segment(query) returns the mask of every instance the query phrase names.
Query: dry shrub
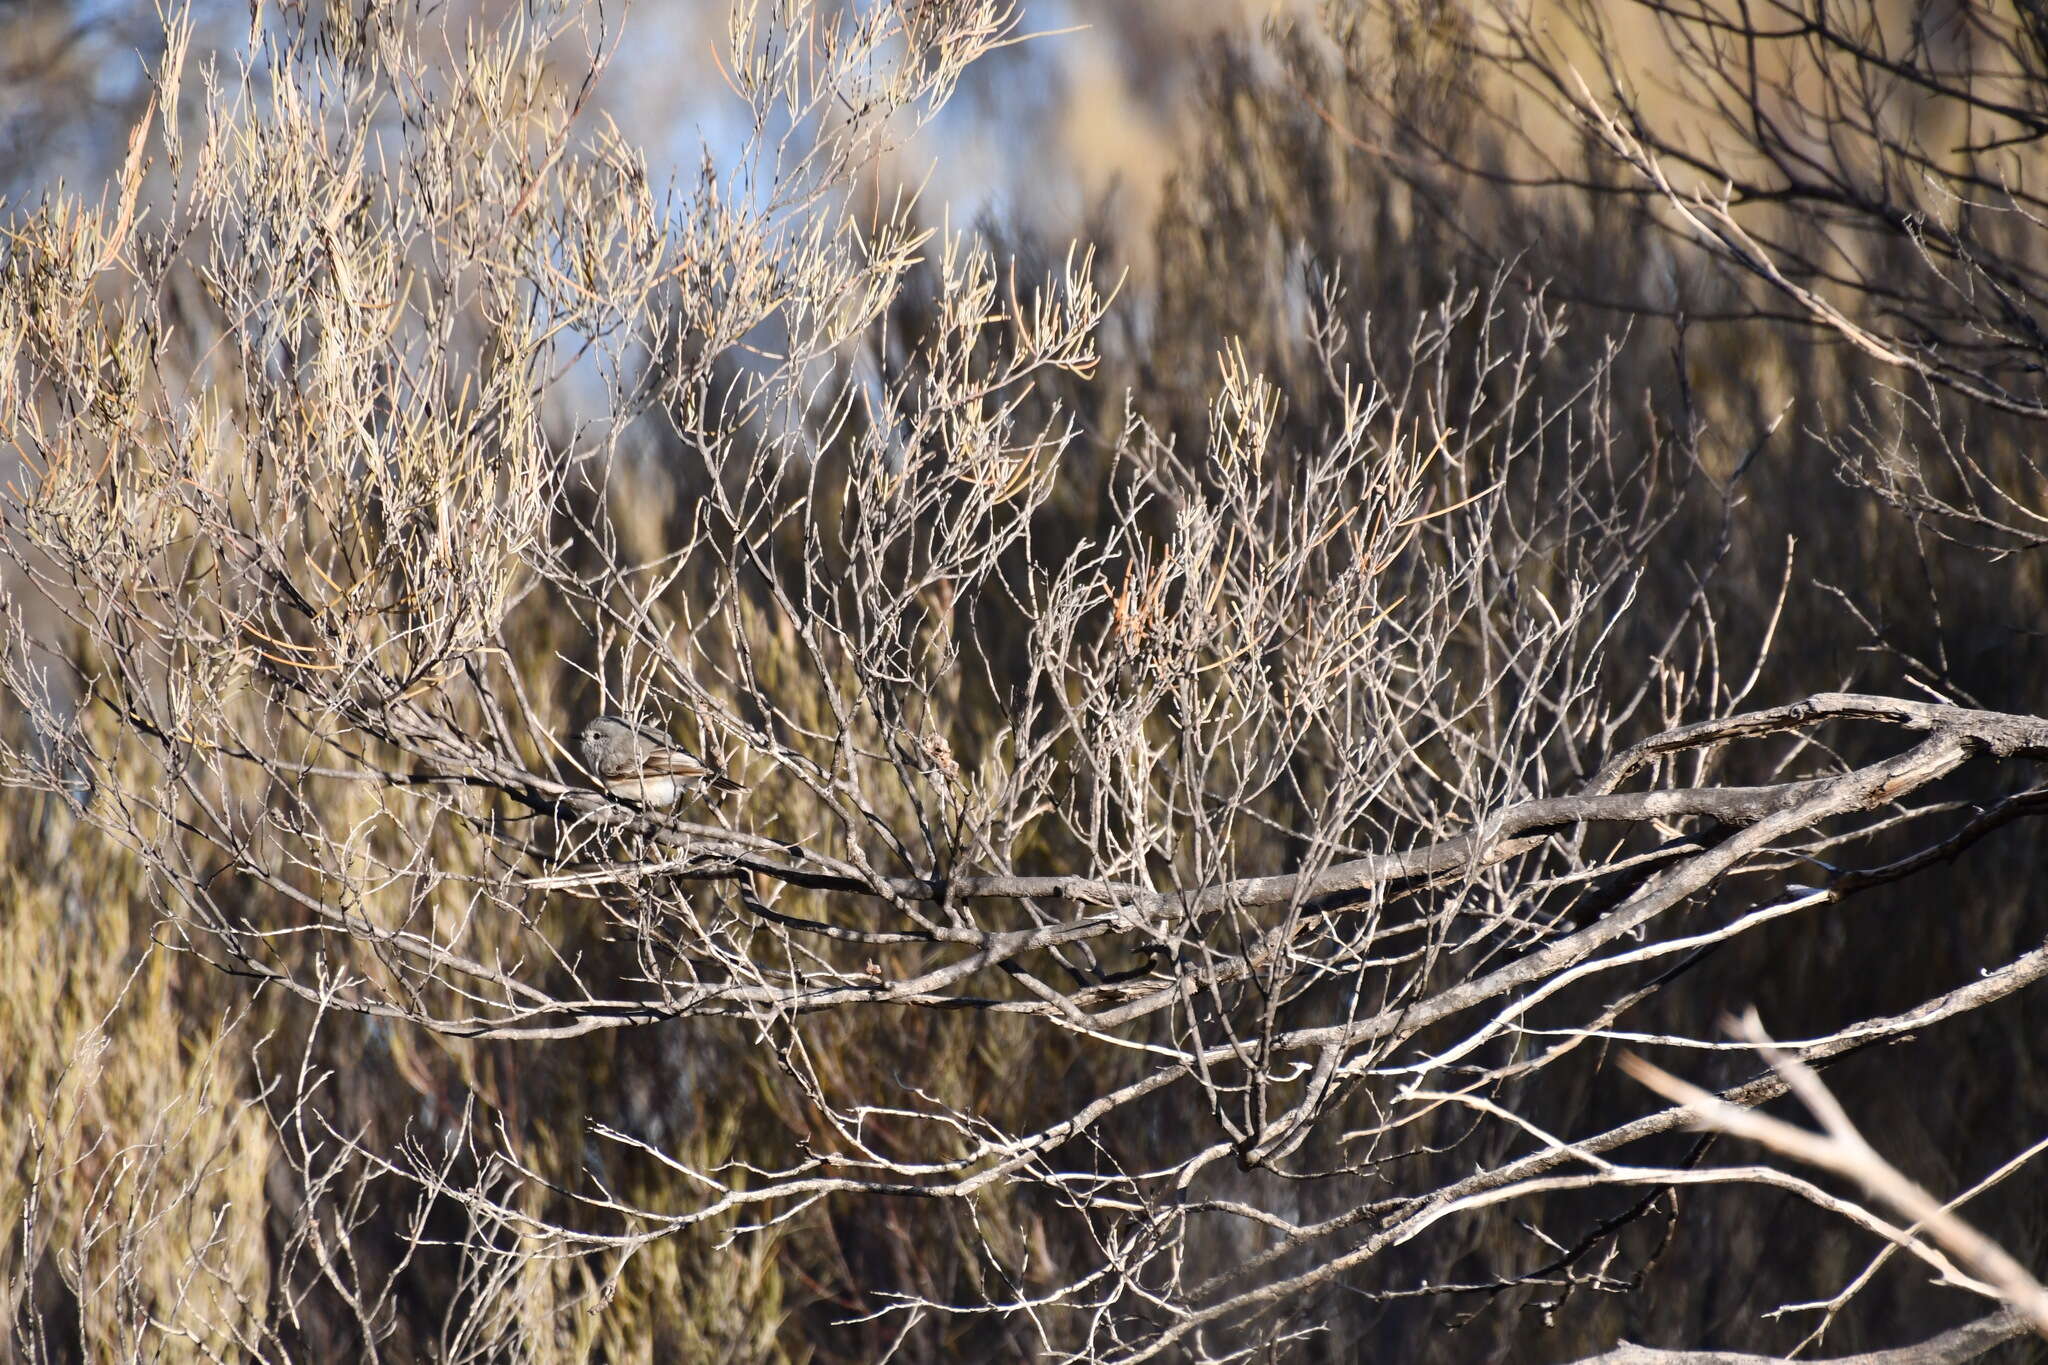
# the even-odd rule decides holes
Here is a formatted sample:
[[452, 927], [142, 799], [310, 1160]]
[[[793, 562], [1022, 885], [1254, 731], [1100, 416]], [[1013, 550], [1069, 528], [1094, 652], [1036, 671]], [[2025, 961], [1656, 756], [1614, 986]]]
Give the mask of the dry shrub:
[[[15, 215], [0, 263], [0, 418], [21, 468], [0, 504], [5, 526], [9, 938], [63, 944], [54, 970], [24, 950], [1, 1036], [32, 1062], [9, 1082], [16, 1348], [35, 1359], [162, 1351], [445, 1359], [1237, 1358], [1377, 1331], [1409, 1342], [1440, 1300], [1541, 1309], [1590, 1350], [1657, 1295], [1669, 1237], [1699, 1264], [1757, 1234], [1739, 1214], [1681, 1226], [1681, 1190], [1746, 1181], [1836, 1204], [1782, 1172], [1705, 1167], [1682, 1110], [1618, 1091], [1603, 1063], [1616, 1040], [1710, 1055], [1744, 1104], [1783, 1092], [1716, 1044], [1714, 966], [1849, 931], [1833, 912], [1997, 840], [2044, 805], [2013, 773], [2048, 744], [2030, 711], [1830, 691], [1835, 632], [1744, 499], [1885, 513], [1792, 460], [1757, 463], [1785, 385], [1715, 377], [1720, 363], [1814, 364], [1810, 337], [1610, 333], [1582, 321], [1590, 284], [1653, 274], [1672, 252], [1606, 163], [1558, 210], [1511, 176], [1516, 143], [1418, 139], [1493, 98], [1481, 16], [1445, 4], [1343, 15], [1218, 52], [1152, 236], [1160, 278], [1118, 298], [1106, 254], [937, 223], [886, 167], [1018, 22], [1000, 3], [789, 4], [738, 7], [725, 47], [745, 138], [672, 188], [591, 101], [624, 32], [576, 5], [463, 24], [408, 7], [262, 15], [239, 61], [192, 57], [192, 20], [174, 14], [132, 142], [103, 196], [57, 193]], [[2005, 933], [1978, 980], [1954, 963], [1817, 1003], [1800, 1053], [1820, 1064], [1950, 1019], [1988, 1019], [2048, 969], [2036, 940]], [[737, 800], [654, 809], [598, 791], [572, 736], [599, 711], [647, 718], [745, 781]], [[1427, 1351], [1512, 1350], [1515, 1315], [1497, 1312]], [[1851, 523], [1813, 533], [1833, 571], [1873, 534]], [[1859, 1207], [1850, 1221], [1926, 1258], [1932, 1247]], [[1699, 288], [1747, 317], [1757, 295], [1701, 272]], [[1891, 603], [1909, 576], [1885, 568], [1850, 587]], [[1536, 227], [1602, 234], [1535, 258]], [[1828, 413], [1869, 394], [1852, 366]], [[59, 845], [96, 851], [31, 876]]]

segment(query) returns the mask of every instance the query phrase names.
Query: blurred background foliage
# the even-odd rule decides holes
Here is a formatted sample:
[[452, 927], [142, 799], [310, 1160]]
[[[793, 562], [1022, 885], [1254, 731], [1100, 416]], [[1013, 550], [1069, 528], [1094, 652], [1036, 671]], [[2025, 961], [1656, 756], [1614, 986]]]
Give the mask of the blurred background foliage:
[[[1089, 432], [1044, 517], [1054, 543], [1086, 537], [1101, 515], [1099, 460], [1132, 415], [1199, 449], [1220, 351], [1230, 343], [1283, 388], [1285, 422], [1306, 442], [1336, 421], [1303, 328], [1323, 288], [1341, 286], [1356, 365], [1396, 371], [1415, 320], [1454, 294], [1501, 280], [1566, 312], [1571, 329], [1539, 381], [1560, 405], [1611, 350], [1614, 417], [1626, 448], [1682, 452], [1669, 523], [1641, 565], [1642, 622], [1668, 620], [1705, 585], [1720, 613], [1725, 671], [1745, 673], [1781, 590], [1788, 607], [1753, 702], [1767, 705], [1838, 686], [1911, 693], [1917, 682], [1992, 708], [2042, 711], [2048, 600], [2040, 552], [1995, 556], [1941, 539], [1857, 482], [1840, 443], [1886, 380], [1914, 400], [1874, 414], [1882, 435], [1919, 450], [1944, 429], [1988, 465], [2024, 467], [2039, 441], [2037, 422], [1927, 397], [1691, 248], [1580, 130], [1534, 99], [1516, 69], [1487, 59], [1465, 0], [1071, 0], [1028, 6], [1025, 29], [1055, 31], [984, 61], [943, 116], [877, 170], [877, 194], [920, 185], [927, 221], [974, 227], [1035, 274], [1084, 240], [1119, 289], [1094, 378], [1052, 380]], [[766, 1232], [706, 1226], [637, 1256], [612, 1283], [583, 1262], [531, 1260], [513, 1294], [455, 1279], [453, 1255], [405, 1248], [412, 1219], [459, 1247], [465, 1220], [370, 1172], [344, 1214], [360, 1276], [340, 1276], [292, 1226], [304, 1199], [286, 1150], [319, 1139], [266, 1098], [279, 1073], [318, 1072], [327, 1121], [398, 1143], [472, 1105], [536, 1171], [568, 1178], [590, 1161], [627, 1201], [659, 1207], [670, 1171], [617, 1146], [586, 1145], [587, 1114], [707, 1164], [781, 1152], [804, 1130], [803, 1106], [746, 1025], [701, 1020], [544, 1043], [466, 1042], [336, 1014], [309, 1025], [285, 997], [166, 949], [161, 894], [138, 864], [50, 798], [0, 790], [0, 1199], [10, 1233], [0, 1253], [12, 1352], [52, 1360], [347, 1359], [372, 1353], [336, 1299], [346, 1283], [379, 1285], [382, 1359], [438, 1359], [456, 1342], [489, 1358], [547, 1361], [854, 1361], [1030, 1358], [1041, 1346], [1018, 1321], [874, 1319], [889, 1287], [956, 1304], [981, 1297], [987, 1236], [1049, 1286], [1078, 1261], [1062, 1212], [996, 1189], [973, 1204], [822, 1203]], [[1503, 1208], [1318, 1292], [1288, 1319], [1330, 1328], [1290, 1348], [1300, 1360], [1561, 1361], [1631, 1338], [1758, 1348], [1756, 1314], [1809, 1286], [1819, 1296], [1862, 1262], [1839, 1228], [1797, 1202], [1717, 1190], [1675, 1200], [1685, 1237], [1648, 1218], [1629, 1233], [1638, 1293], [1576, 1296], [1537, 1311], [1527, 1289], [1455, 1299], [1382, 1297], [1414, 1280], [1481, 1281], [1551, 1257]], [[1790, 919], [1702, 962], [1652, 1007], [1696, 1018], [1755, 1002], [1781, 1037], [1910, 1003], [2048, 933], [2048, 860], [2022, 824], [1974, 859], [1975, 877], [1935, 905], [1909, 883], [1854, 911], [1876, 925]], [[11, 211], [56, 186], [109, 180], [147, 95], [140, 67], [162, 43], [155, 12], [120, 0], [0, 0], [0, 188]], [[1895, 1084], [1899, 1052], [1854, 1057], [1829, 1074], [1844, 1102], [1908, 1172], [1940, 1190], [1966, 1186], [2003, 1150], [1995, 1136], [2048, 1127], [2047, 1006], [2026, 995], [1918, 1037], [1908, 1075], [1945, 1078], [1939, 1095]], [[1103, 1066], [1003, 1016], [883, 1010], [815, 1015], [792, 1039], [841, 1095], [919, 1087], [1022, 1132], [1077, 1065]], [[718, 56], [723, 5], [641, 4], [594, 106], [648, 152], [655, 180], [715, 156], [730, 135]], [[1544, 3], [1537, 22], [1600, 20], [1602, 39], [1571, 50], [1630, 73], [1646, 108], [1681, 130], [1699, 113], [1666, 78], [1671, 46], [1640, 6]], [[1953, 1301], [1897, 1265], [1827, 1339], [1831, 1355], [1919, 1337], [1954, 1320]], [[603, 487], [623, 537], [668, 544], [694, 477], [651, 433], [645, 458]], [[560, 660], [590, 646], [538, 615], [509, 630], [538, 703], [572, 713], [589, 689]], [[1588, 1064], [1526, 1110], [1569, 1131], [1620, 1120], [1637, 1098], [1609, 1071]], [[2023, 1259], [2041, 1265], [2048, 1222], [2039, 1176], [2025, 1173], [1979, 1218]], [[569, 905], [546, 928], [567, 958], [611, 952], [605, 919]], [[1897, 26], [1961, 23], [1963, 0], [1873, 0]], [[1124, 1161], [1143, 1161], [1149, 1125], [1192, 1121], [1158, 1105], [1103, 1135]], [[243, 43], [246, 9], [199, 10], [200, 46]], [[247, 1294], [239, 1310], [179, 1278], [199, 1260]], [[1543, 1211], [1591, 1226], [1616, 1211], [1612, 1193]], [[899, 299], [892, 327], [914, 337], [935, 288]], [[300, 1305], [293, 1325], [263, 1310], [282, 1295]], [[1660, 642], [1645, 637], [1614, 654], [1641, 660]], [[979, 723], [968, 689], [956, 733]]]

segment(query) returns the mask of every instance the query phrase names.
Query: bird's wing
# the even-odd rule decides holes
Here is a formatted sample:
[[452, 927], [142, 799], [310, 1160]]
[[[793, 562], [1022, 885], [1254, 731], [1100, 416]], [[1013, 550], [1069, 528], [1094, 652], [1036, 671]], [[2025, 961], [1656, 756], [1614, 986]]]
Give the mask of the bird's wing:
[[717, 767], [698, 758], [680, 746], [667, 733], [642, 723], [620, 722], [645, 746], [624, 762], [614, 765], [618, 771], [606, 772], [607, 777], [648, 777], [667, 776], [690, 780], [704, 780], [717, 789], [735, 791], [743, 787], [724, 775]]
[[671, 776], [687, 778], [716, 777], [715, 770], [686, 751], [670, 743], [643, 756], [640, 765], [640, 773], [649, 776]]

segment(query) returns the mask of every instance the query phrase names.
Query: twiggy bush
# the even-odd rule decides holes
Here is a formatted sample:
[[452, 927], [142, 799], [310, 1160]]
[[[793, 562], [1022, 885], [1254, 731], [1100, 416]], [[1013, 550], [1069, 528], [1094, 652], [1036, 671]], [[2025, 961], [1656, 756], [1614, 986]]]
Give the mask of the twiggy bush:
[[[95, 1169], [70, 1094], [104, 1093], [85, 1013], [21, 1084], [37, 1114], [12, 1164], [27, 1237], [7, 1273], [25, 1355], [124, 1350], [153, 1333], [205, 1352], [495, 1359], [873, 1357], [891, 1348], [1107, 1360], [1234, 1357], [1330, 1327], [1325, 1295], [1622, 1293], [1656, 1254], [1644, 1233], [1684, 1185], [1750, 1179], [1827, 1201], [1792, 1176], [1703, 1172], [1653, 1141], [1688, 1121], [1682, 1107], [1563, 1137], [1601, 1051], [1703, 953], [1917, 874], [2044, 804], [1994, 777], [1968, 812], [1946, 784], [1968, 759], [2048, 754], [2048, 721], [1978, 708], [1839, 692], [1759, 706], [1780, 599], [1729, 649], [1704, 589], [1661, 596], [1646, 618], [1638, 588], [1697, 463], [1698, 429], [1621, 417], [1616, 348], [1570, 343], [1560, 308], [1484, 275], [1396, 318], [1362, 316], [1338, 263], [1293, 259], [1285, 373], [1216, 336], [1198, 382], [1201, 412], [1097, 387], [1114, 291], [1085, 247], [1028, 270], [888, 189], [882, 160], [937, 111], [969, 65], [1017, 36], [1015, 11], [998, 3], [789, 4], [737, 9], [726, 46], [750, 133], [730, 161], [672, 189], [588, 105], [620, 34], [598, 9], [550, 9], [462, 32], [401, 7], [269, 19], [237, 70], [189, 61], [190, 21], [173, 17], [149, 108], [105, 197], [54, 196], [15, 218], [0, 264], [0, 418], [23, 468], [6, 494], [5, 780], [121, 855], [123, 912], [157, 911], [139, 973], [196, 973], [224, 1005], [197, 1060], [166, 1061], [109, 1132], [180, 1123], [155, 1165]], [[600, 712], [658, 726], [743, 784], [738, 797], [661, 808], [603, 792], [573, 739]], [[2048, 970], [2038, 949], [1898, 1015], [1867, 1011], [1805, 1040], [1814, 1062], [2007, 998]], [[1474, 1235], [1511, 1204], [1552, 1220], [1474, 1283], [1412, 1283], [1410, 1244]], [[1713, 1014], [1680, 1009], [1648, 1042], [1712, 1048]], [[66, 916], [59, 881], [36, 889], [10, 934]], [[169, 1018], [122, 1033], [135, 1066], [177, 1037]], [[118, 1020], [114, 974], [62, 996]], [[97, 1262], [116, 1220], [153, 1259]], [[1932, 1247], [1859, 1207], [1848, 1216], [1926, 1258]], [[1783, 1089], [1771, 1074], [1730, 1078], [1751, 1105]]]

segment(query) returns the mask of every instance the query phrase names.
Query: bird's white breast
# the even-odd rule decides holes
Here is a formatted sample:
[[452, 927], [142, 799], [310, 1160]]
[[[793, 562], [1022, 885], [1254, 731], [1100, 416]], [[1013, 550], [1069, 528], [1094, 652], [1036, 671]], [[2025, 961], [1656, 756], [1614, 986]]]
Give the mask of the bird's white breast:
[[662, 807], [673, 805], [685, 790], [685, 785], [673, 776], [647, 776], [607, 780], [605, 786], [616, 795]]

